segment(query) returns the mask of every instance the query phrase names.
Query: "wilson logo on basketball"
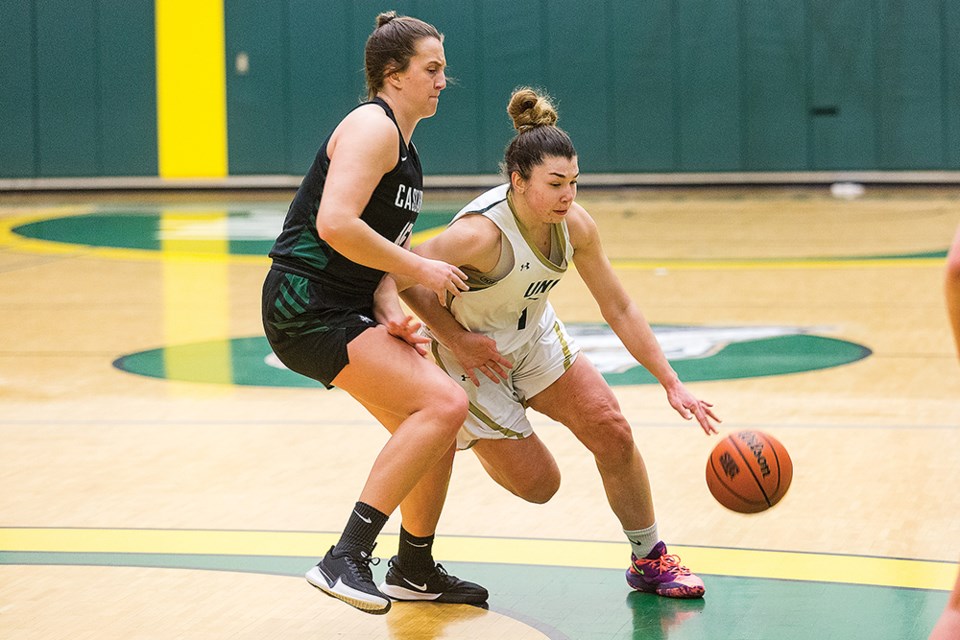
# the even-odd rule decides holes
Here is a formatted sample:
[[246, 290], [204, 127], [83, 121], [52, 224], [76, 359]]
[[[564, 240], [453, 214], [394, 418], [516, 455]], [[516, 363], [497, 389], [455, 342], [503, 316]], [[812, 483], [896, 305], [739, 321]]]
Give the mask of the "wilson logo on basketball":
[[744, 442], [751, 451], [755, 458], [762, 476], [769, 476], [771, 472], [765, 456], [763, 443], [758, 440], [752, 432], [742, 432], [737, 435], [740, 440]]
[[719, 462], [725, 474], [728, 478], [733, 479], [740, 471], [739, 467], [733, 457], [729, 452], [725, 452], [719, 457]]

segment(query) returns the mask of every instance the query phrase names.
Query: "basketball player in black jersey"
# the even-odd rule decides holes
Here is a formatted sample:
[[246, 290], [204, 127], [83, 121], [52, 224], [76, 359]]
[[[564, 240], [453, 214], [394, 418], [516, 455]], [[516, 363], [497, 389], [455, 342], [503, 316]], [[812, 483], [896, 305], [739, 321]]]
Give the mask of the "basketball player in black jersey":
[[393, 598], [479, 604], [488, 598], [485, 588], [450, 576], [432, 557], [433, 538], [442, 503], [416, 489], [421, 478], [430, 476], [430, 486], [447, 485], [457, 432], [466, 418], [468, 404], [464, 390], [424, 357], [417, 324], [401, 310], [395, 287], [378, 287], [386, 272], [402, 273], [431, 290], [442, 300], [467, 289], [463, 272], [444, 262], [423, 258], [408, 250], [411, 231], [422, 202], [422, 168], [411, 137], [419, 121], [434, 114], [446, 83], [443, 38], [431, 24], [390, 12], [381, 14], [366, 44], [365, 61], [368, 100], [346, 115], [321, 146], [288, 211], [281, 233], [270, 253], [273, 263], [264, 283], [262, 312], [266, 336], [279, 359], [291, 370], [350, 393], [392, 434], [377, 458], [338, 543], [305, 576], [313, 586], [364, 611], [379, 614], [388, 612], [391, 600], [374, 584], [370, 567], [375, 540], [391, 513], [400, 505], [403, 516], [399, 555], [391, 560], [385, 584], [399, 587]]

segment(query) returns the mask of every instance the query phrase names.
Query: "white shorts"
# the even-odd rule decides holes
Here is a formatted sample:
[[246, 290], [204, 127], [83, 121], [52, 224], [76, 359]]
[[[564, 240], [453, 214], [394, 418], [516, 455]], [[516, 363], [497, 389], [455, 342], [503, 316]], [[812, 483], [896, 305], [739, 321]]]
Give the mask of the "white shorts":
[[467, 393], [470, 403], [468, 417], [457, 438], [457, 449], [467, 449], [480, 439], [522, 439], [532, 434], [533, 429], [526, 415], [526, 401], [553, 384], [573, 364], [581, 349], [567, 333], [563, 324], [552, 312], [542, 322], [541, 330], [535, 340], [511, 353], [501, 354], [513, 364], [508, 380], [495, 383], [481, 373], [474, 371], [480, 383], [479, 388], [473, 384], [450, 350], [433, 340], [433, 353], [436, 361]]

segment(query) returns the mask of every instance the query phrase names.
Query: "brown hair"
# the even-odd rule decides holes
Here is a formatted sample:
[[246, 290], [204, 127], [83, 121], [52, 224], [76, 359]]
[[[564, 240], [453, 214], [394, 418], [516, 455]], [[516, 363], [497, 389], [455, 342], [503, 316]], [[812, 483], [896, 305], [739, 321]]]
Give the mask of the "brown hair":
[[558, 114], [548, 95], [527, 87], [520, 87], [514, 91], [508, 103], [507, 110], [518, 133], [507, 146], [501, 168], [508, 178], [516, 171], [523, 179], [529, 179], [533, 167], [541, 165], [545, 156], [557, 156], [569, 159], [578, 155], [568, 134], [557, 126]]
[[416, 18], [397, 15], [396, 10], [378, 14], [375, 28], [366, 41], [365, 50], [365, 74], [368, 99], [372, 99], [383, 87], [385, 78], [392, 73], [405, 71], [410, 61], [415, 54], [418, 41], [423, 38], [430, 37], [443, 41], [443, 37], [435, 27]]

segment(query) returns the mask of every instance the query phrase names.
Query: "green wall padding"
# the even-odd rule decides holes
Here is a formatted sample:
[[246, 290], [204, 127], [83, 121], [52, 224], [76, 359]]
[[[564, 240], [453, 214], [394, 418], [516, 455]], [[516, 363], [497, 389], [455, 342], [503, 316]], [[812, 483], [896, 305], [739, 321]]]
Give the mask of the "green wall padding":
[[102, 175], [130, 176], [156, 175], [158, 171], [157, 108], [154, 15], [153, 2], [147, 0], [125, 1], [103, 4], [98, 12], [99, 28], [99, 108], [100, 112], [99, 131]]
[[806, 88], [808, 80], [805, 43], [806, 23], [803, 5], [791, 0], [770, 0], [743, 4], [742, 11], [742, 101], [743, 143], [742, 166], [746, 171], [799, 171], [808, 168], [809, 143], [808, 136], [808, 114]]
[[93, 0], [45, 0], [36, 3], [37, 89], [37, 143], [40, 176], [95, 176], [103, 174], [99, 150], [100, 140], [98, 136], [100, 116], [97, 91], [100, 79], [97, 44], [97, 3]]
[[[288, 18], [286, 3], [251, 0], [233, 0], [225, 5], [226, 36], [225, 43], [227, 92], [230, 99], [227, 115], [229, 172], [234, 175], [284, 173], [289, 151], [289, 134], [284, 109], [288, 101], [288, 87], [291, 79], [286, 73], [289, 57]], [[245, 61], [246, 67], [237, 67]]]
[[5, 1], [0, 4], [0, 84], [0, 139], [0, 177], [20, 178], [36, 176], [35, 134], [36, 116], [34, 97], [36, 90], [35, 61], [33, 30], [34, 13], [32, 3]]
[[36, 177], [157, 175], [156, 86], [153, 3], [145, 1], [110, 3], [99, 0], [35, 0], [34, 45], [36, 49], [36, 85], [33, 94], [23, 96], [36, 101]]
[[[571, 133], [579, 151], [581, 170], [586, 173], [885, 170], [960, 170], [960, 4], [951, 0], [764, 0], [676, 0], [640, 3], [564, 0], [453, 2], [446, 0], [399, 0], [388, 7], [430, 21], [445, 33], [448, 72], [455, 80], [442, 95], [438, 115], [419, 124], [415, 137], [427, 174], [496, 174], [504, 147], [514, 133], [504, 109], [511, 91], [520, 84], [541, 87], [553, 96], [560, 111], [560, 125]], [[158, 175], [154, 0], [3, 0], [0, 4], [0, 122], [0, 178]], [[304, 174], [325, 136], [364, 94], [363, 46], [383, 5], [377, 0], [341, 2], [232, 0], [224, 3], [229, 170], [232, 175]], [[241, 52], [250, 60], [247, 72], [236, 68]]]
[[943, 24], [941, 30], [944, 47], [944, 65], [942, 71], [944, 82], [945, 126], [944, 141], [946, 153], [946, 167], [960, 170], [960, 2], [946, 2], [943, 6]]
[[738, 170], [742, 168], [741, 142], [742, 130], [742, 116], [740, 110], [741, 80], [738, 31], [739, 27], [738, 0], [686, 0], [675, 4], [675, 30], [673, 54], [677, 61], [675, 80], [678, 89], [676, 109], [678, 120], [677, 138], [673, 141], [677, 148], [678, 163], [677, 170], [698, 171]]
[[860, 0], [808, 0], [810, 53], [809, 66], [809, 102], [811, 129], [811, 147], [810, 170], [854, 170], [864, 168], [879, 168], [877, 148], [877, 71], [874, 64], [875, 40], [874, 22], [877, 18], [874, 3], [865, 3]]

